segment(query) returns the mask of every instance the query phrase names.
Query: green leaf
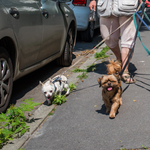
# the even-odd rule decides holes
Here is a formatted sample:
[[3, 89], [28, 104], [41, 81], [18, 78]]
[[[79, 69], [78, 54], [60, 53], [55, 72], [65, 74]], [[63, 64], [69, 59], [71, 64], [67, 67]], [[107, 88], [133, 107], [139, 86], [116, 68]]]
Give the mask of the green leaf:
[[13, 123], [9, 125], [13, 126], [16, 126], [20, 124], [20, 122], [13, 122]]
[[14, 132], [14, 133], [18, 133], [22, 128], [22, 126], [18, 127]]
[[1, 113], [0, 116], [0, 122], [4, 122], [7, 118], [7, 116], [3, 113]]
[[145, 149], [149, 149], [143, 145], [141, 146]]
[[27, 129], [23, 129], [20, 133], [22, 136], [27, 130]]
[[5, 127], [9, 125], [9, 123], [5, 123], [4, 126]]

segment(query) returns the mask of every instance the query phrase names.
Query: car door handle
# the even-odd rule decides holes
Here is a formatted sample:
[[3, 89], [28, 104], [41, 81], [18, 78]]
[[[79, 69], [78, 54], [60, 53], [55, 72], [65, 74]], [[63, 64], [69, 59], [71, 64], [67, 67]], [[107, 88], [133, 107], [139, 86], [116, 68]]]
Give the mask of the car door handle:
[[48, 10], [43, 9], [42, 11], [42, 15], [47, 19], [49, 15], [47, 11]]
[[9, 11], [9, 12], [15, 19], [19, 19], [19, 11], [15, 8], [11, 8]]

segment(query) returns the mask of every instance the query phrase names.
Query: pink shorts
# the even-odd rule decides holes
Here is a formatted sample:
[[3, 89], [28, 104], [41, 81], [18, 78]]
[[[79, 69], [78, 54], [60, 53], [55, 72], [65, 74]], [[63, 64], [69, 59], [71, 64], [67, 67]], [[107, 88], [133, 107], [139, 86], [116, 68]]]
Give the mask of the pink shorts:
[[[136, 30], [135, 27], [133, 19], [131, 18], [130, 20], [119, 29], [110, 36], [105, 42], [108, 46], [110, 48], [115, 48], [119, 43], [119, 37], [121, 37], [121, 47], [126, 47], [132, 49], [132, 48], [134, 44], [134, 39]], [[108, 18], [100, 17], [100, 29], [103, 40], [105, 38], [116, 29], [130, 17], [125, 16], [121, 17], [116, 17], [112, 15]]]

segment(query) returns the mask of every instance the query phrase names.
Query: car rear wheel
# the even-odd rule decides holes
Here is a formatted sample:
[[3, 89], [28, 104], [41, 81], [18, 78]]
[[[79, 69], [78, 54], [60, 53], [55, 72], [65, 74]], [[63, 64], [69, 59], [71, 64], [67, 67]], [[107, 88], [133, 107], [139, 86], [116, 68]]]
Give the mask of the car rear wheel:
[[71, 28], [70, 28], [68, 32], [68, 33], [66, 41], [64, 50], [61, 56], [61, 58], [60, 56], [57, 60], [57, 64], [63, 66], [70, 66], [72, 63], [72, 58], [73, 44], [74, 41], [73, 36], [73, 32]]
[[7, 108], [9, 104], [10, 99], [12, 91], [13, 83], [13, 71], [12, 62], [9, 55], [6, 50], [2, 47], [0, 47], [0, 112], [4, 112]]
[[89, 22], [88, 27], [86, 30], [81, 32], [81, 40], [87, 42], [92, 42], [94, 35], [94, 22]]

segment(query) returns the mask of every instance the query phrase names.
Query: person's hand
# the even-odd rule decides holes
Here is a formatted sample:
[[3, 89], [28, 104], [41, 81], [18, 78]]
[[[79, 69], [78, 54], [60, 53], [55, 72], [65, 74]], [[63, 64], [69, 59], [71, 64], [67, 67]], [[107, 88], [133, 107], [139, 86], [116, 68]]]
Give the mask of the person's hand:
[[89, 5], [90, 10], [94, 9], [95, 12], [96, 10], [96, 1], [94, 0], [92, 0]]

